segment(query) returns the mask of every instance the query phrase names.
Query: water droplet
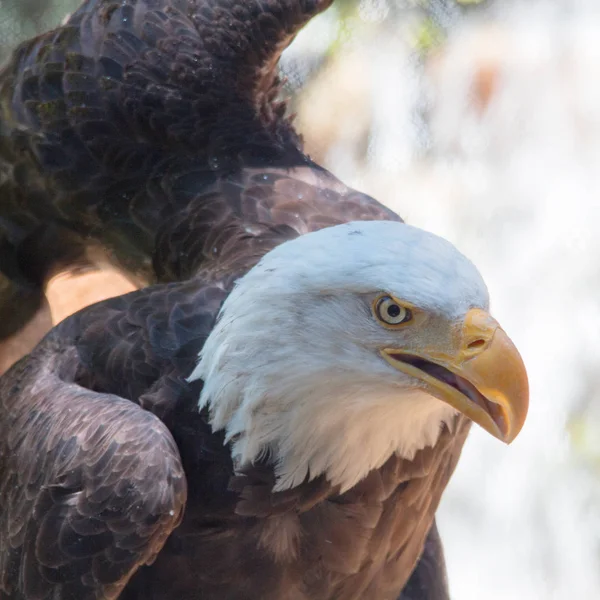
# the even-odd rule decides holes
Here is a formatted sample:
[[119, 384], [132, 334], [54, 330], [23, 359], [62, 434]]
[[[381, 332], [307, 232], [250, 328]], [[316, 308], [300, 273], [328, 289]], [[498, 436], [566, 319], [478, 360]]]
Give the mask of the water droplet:
[[169, 513], [170, 516], [173, 516], [174, 515], [174, 511], [172, 510], [170, 510]]
[[297, 197], [298, 197], [299, 200], [302, 200], [303, 198], [303, 194], [301, 193], [299, 193]]

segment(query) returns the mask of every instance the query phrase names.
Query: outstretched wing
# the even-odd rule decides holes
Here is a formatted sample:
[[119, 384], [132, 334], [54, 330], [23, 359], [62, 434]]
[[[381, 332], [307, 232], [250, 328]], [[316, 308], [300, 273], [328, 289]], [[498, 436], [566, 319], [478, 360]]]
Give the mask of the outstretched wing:
[[[276, 243], [323, 226], [358, 219], [399, 219], [371, 198], [347, 188], [308, 159], [278, 97], [277, 61], [282, 51], [311, 17], [327, 7], [332, 0], [88, 0], [60, 27], [22, 45], [0, 73], [0, 312], [9, 304], [15, 330], [28, 321], [41, 304], [43, 284], [55, 271], [96, 262], [98, 246], [108, 250], [108, 259], [143, 282], [190, 277], [203, 262], [221, 259], [221, 250], [226, 255], [216, 270], [246, 269]], [[0, 338], [13, 332], [0, 323]]]
[[220, 173], [257, 160], [262, 164], [273, 164], [284, 155], [297, 164], [306, 160], [298, 149], [299, 139], [284, 114], [285, 106], [276, 100], [279, 87], [276, 68], [279, 56], [297, 32], [313, 15], [327, 7], [332, 0], [260, 0], [249, 2], [229, 0], [88, 0], [61, 27], [23, 44], [0, 74], [0, 241], [4, 246], [0, 266], [6, 275], [39, 278], [29, 265], [37, 260], [36, 271], [48, 272], [41, 249], [52, 246], [52, 266], [84, 260], [87, 240], [66, 233], [71, 226], [80, 234], [99, 237], [117, 252], [126, 269], [149, 273], [155, 231], [175, 201], [185, 203], [191, 198], [170, 195], [167, 173], [182, 173], [201, 164], [205, 171], [187, 191], [198, 193]]
[[70, 382], [79, 362], [73, 347], [51, 334], [33, 354], [19, 363], [0, 380], [0, 597], [26, 600], [115, 598], [139, 566], [153, 561], [171, 532], [181, 520], [186, 497], [186, 484], [178, 450], [168, 430], [158, 418], [131, 402], [117, 396], [93, 392]]

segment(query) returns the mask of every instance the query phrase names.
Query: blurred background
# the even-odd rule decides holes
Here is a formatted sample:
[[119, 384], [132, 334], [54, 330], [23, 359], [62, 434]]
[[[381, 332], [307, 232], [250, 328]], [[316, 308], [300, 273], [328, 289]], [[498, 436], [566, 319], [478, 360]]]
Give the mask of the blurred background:
[[[477, 263], [490, 287], [494, 313], [522, 351], [530, 375], [531, 403], [529, 419], [520, 437], [508, 448], [474, 428], [440, 510], [439, 520], [446, 553], [453, 600], [600, 599], [600, 3], [596, 0], [479, 0], [338, 0], [333, 9], [311, 22], [285, 54], [282, 67], [309, 153], [347, 183], [380, 199], [411, 223], [448, 238]], [[0, 0], [0, 61], [18, 41], [58, 24], [79, 2], [71, 0]], [[131, 284], [114, 273], [102, 272], [82, 277], [63, 276], [50, 284], [48, 294], [55, 322], [85, 304], [131, 289]], [[5, 365], [32, 340], [0, 349]]]

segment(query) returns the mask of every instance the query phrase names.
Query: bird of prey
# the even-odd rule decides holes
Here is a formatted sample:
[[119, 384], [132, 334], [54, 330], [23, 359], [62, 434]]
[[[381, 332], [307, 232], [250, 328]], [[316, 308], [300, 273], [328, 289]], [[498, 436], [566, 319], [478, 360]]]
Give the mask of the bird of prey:
[[9, 600], [398, 600], [440, 600], [448, 597], [435, 513], [473, 421], [504, 442], [512, 442], [524, 423], [528, 403], [527, 374], [516, 347], [489, 313], [488, 291], [476, 267], [446, 240], [411, 226], [375, 200], [349, 188], [308, 158], [279, 98], [278, 58], [300, 28], [330, 0], [87, 0], [62, 26], [20, 46], [0, 74], [0, 225], [3, 334], [27, 321], [39, 304], [45, 280], [61, 267], [87, 264], [98, 247], [123, 270], [150, 283], [146, 288], [87, 307], [62, 322], [0, 379], [0, 598]]

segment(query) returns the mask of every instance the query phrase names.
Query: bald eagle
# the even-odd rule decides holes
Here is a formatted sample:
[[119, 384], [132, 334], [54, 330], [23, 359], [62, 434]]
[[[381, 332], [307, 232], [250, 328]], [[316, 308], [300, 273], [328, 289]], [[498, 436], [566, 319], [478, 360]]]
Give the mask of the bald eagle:
[[232, 600], [439, 600], [447, 597], [443, 559], [433, 517], [473, 421], [500, 440], [511, 442], [524, 424], [528, 401], [527, 376], [517, 349], [489, 312], [488, 292], [476, 267], [446, 240], [411, 226], [370, 197], [348, 188], [307, 157], [278, 97], [277, 59], [302, 25], [330, 3], [326, 0], [88, 0], [59, 28], [21, 45], [0, 74], [0, 206], [2, 306], [21, 325], [37, 310], [45, 280], [60, 267], [87, 264], [98, 246], [121, 268], [152, 283], [144, 289], [90, 306], [57, 325], [31, 353], [0, 378], [0, 597], [9, 599]]

